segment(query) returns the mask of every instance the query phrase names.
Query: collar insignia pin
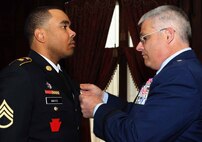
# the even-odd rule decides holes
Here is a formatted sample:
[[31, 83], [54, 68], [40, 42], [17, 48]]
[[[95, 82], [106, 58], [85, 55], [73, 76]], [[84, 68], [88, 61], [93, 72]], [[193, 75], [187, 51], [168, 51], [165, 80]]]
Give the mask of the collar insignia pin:
[[48, 71], [52, 71], [52, 67], [48, 65], [46, 67], [47, 72]]

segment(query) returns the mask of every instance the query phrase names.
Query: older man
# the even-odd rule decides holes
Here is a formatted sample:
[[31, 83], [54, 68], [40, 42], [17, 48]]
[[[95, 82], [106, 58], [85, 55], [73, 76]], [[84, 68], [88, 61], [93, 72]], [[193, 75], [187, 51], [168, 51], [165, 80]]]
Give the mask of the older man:
[[141, 26], [140, 41], [136, 48], [136, 50], [142, 53], [145, 65], [157, 71], [156, 75], [152, 78], [150, 78], [142, 88], [134, 102], [130, 103], [123, 102], [118, 98], [101, 90], [97, 86], [90, 84], [81, 84], [82, 93], [80, 96], [81, 106], [84, 117], [94, 117], [94, 131], [97, 136], [108, 142], [202, 142], [202, 68], [201, 64], [190, 47], [189, 46], [189, 39], [191, 35], [191, 27], [187, 16], [182, 10], [174, 6], [165, 5], [156, 8], [148, 12], [141, 17], [139, 24]]

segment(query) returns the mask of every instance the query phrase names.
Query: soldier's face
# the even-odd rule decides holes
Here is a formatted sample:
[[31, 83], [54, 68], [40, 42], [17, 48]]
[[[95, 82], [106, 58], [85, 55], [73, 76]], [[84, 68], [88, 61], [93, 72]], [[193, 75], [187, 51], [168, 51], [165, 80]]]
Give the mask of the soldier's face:
[[54, 57], [59, 59], [67, 57], [73, 54], [74, 49], [75, 47], [75, 43], [74, 38], [76, 34], [73, 30], [70, 29], [70, 25], [71, 23], [68, 17], [64, 12], [60, 10], [55, 9], [53, 10], [49, 10], [52, 16], [52, 18], [48, 21], [46, 31], [46, 36], [47, 40], [46, 41], [47, 45], [46, 46], [48, 50]]

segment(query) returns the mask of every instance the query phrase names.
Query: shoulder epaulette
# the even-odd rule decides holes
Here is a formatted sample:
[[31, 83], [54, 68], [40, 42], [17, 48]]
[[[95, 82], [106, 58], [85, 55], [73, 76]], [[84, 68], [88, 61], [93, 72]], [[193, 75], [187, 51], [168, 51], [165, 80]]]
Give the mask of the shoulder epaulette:
[[9, 66], [13, 64], [18, 64], [16, 65], [21, 66], [28, 63], [32, 62], [32, 59], [29, 57], [24, 57], [17, 59], [10, 63]]

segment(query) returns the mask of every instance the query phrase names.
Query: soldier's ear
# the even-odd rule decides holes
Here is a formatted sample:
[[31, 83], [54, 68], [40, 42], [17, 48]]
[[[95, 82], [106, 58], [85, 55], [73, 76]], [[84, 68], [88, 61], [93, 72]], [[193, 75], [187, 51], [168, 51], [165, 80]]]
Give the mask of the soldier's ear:
[[36, 29], [34, 33], [34, 38], [35, 36], [36, 40], [42, 43], [45, 42], [45, 34], [43, 29]]

